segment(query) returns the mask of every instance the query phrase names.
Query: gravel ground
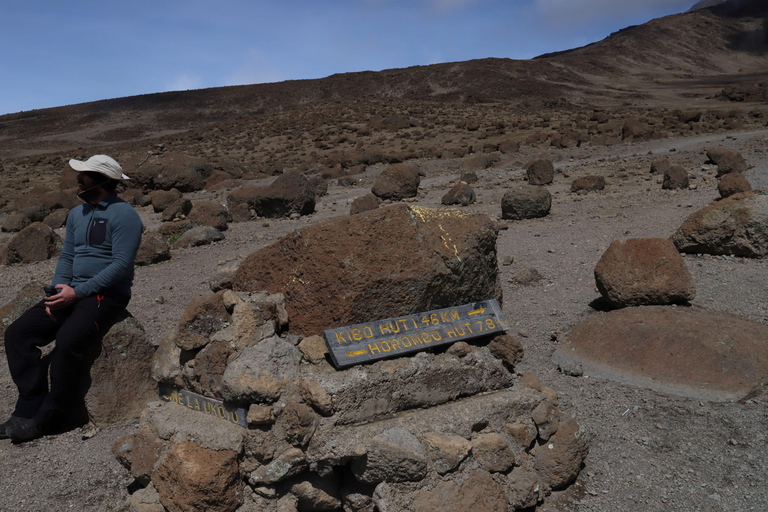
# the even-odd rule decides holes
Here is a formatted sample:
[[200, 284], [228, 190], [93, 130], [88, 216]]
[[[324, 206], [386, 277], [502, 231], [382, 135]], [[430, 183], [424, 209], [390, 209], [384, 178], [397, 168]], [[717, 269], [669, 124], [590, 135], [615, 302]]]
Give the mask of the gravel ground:
[[[766, 398], [761, 396], [741, 403], [678, 397], [586, 375], [574, 377], [561, 374], [551, 360], [559, 332], [566, 332], [595, 311], [589, 305], [600, 296], [595, 287], [593, 271], [600, 256], [614, 239], [670, 236], [690, 214], [718, 198], [714, 167], [705, 165], [704, 148], [720, 144], [741, 151], [753, 168], [746, 173], [754, 188], [768, 188], [768, 131], [670, 139], [607, 147], [546, 151], [556, 162], [558, 174], [549, 188], [553, 195], [552, 213], [547, 218], [507, 223], [498, 240], [499, 263], [504, 287], [503, 313], [525, 347], [525, 357], [517, 370], [534, 372], [543, 384], [553, 387], [560, 395], [560, 409], [577, 416], [592, 434], [591, 450], [580, 478], [567, 490], [552, 496], [538, 509], [542, 511], [665, 511], [670, 510], [731, 511], [768, 510], [768, 491], [765, 480], [768, 451], [765, 438]], [[0, 441], [0, 511], [112, 511], [125, 507], [131, 477], [113, 458], [110, 445], [135, 427], [130, 423], [98, 428], [88, 427], [21, 445]], [[333, 183], [314, 214], [297, 220], [275, 220], [233, 224], [222, 242], [207, 247], [174, 251], [172, 261], [137, 269], [133, 300], [128, 309], [141, 321], [154, 344], [175, 328], [185, 306], [195, 297], [208, 293], [207, 278], [219, 267], [229, 265], [295, 229], [348, 213], [351, 200], [368, 192], [380, 167], [371, 167], [356, 188], [340, 188]], [[739, 314], [757, 322], [768, 323], [767, 261], [724, 257], [684, 256], [698, 286], [694, 306]], [[535, 155], [531, 151], [479, 173], [480, 181], [474, 185], [479, 201], [468, 209], [500, 217], [500, 200], [507, 187], [523, 181], [522, 163]], [[438, 207], [448, 184], [458, 177], [460, 161], [435, 160], [419, 162], [425, 173], [417, 205]], [[55, 262], [0, 268], [0, 304], [10, 301], [28, 279], [50, 279]], [[660, 177], [649, 174], [650, 159], [661, 154], [688, 168], [695, 189], [673, 192], [661, 191]], [[606, 176], [607, 190], [582, 196], [568, 192], [573, 178], [590, 174]], [[0, 365], [0, 413], [5, 417], [11, 410], [16, 394], [5, 364]], [[544, 278], [531, 286], [515, 285], [512, 276], [534, 267]], [[139, 211], [148, 227], [159, 225], [156, 213]]]

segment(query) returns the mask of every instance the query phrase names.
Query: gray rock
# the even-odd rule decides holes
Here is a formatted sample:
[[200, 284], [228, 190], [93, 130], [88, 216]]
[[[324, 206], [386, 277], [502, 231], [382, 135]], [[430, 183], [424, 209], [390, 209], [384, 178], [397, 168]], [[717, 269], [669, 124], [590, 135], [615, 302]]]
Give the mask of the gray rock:
[[415, 481], [423, 479], [427, 472], [427, 462], [425, 449], [416, 437], [407, 430], [402, 428], [392, 428], [371, 439], [364, 454], [354, 459], [350, 467], [353, 474], [359, 481], [369, 484], [377, 484], [381, 482], [392, 482]]
[[441, 475], [452, 471], [457, 468], [462, 461], [469, 455], [472, 445], [469, 441], [460, 436], [448, 434], [447, 435], [430, 432], [421, 436], [422, 443], [425, 446], [428, 457], [434, 469]]
[[268, 464], [257, 468], [249, 477], [249, 483], [254, 486], [263, 485], [271, 485], [286, 479], [300, 474], [306, 471], [308, 467], [303, 451], [297, 448], [289, 448]]
[[227, 400], [237, 403], [270, 403], [275, 401], [282, 393], [286, 386], [297, 378], [301, 359], [301, 353], [296, 347], [276, 336], [274, 336], [245, 349], [227, 368], [222, 379], [221, 386], [222, 395]]
[[221, 231], [209, 226], [198, 226], [184, 232], [178, 240], [172, 245], [177, 248], [192, 247], [212, 244], [211, 243], [223, 240], [225, 237]]

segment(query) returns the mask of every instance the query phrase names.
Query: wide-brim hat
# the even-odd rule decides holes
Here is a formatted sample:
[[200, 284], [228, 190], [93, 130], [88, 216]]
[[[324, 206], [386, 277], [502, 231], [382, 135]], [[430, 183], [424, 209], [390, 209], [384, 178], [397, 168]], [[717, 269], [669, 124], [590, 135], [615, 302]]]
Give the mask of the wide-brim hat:
[[112, 158], [106, 155], [95, 155], [84, 161], [73, 159], [69, 160], [69, 165], [75, 170], [81, 172], [96, 172], [106, 176], [111, 179], [120, 180], [127, 180], [131, 178], [124, 174], [122, 168], [118, 162]]

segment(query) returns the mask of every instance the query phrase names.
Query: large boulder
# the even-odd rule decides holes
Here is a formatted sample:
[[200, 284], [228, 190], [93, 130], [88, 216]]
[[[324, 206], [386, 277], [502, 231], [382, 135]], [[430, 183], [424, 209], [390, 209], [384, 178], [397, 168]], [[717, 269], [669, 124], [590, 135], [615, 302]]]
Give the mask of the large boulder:
[[232, 207], [242, 204], [247, 204], [249, 209], [254, 210], [256, 214], [262, 217], [273, 218], [287, 217], [293, 214], [306, 215], [314, 212], [316, 200], [315, 194], [307, 178], [299, 173], [290, 172], [281, 175], [268, 186], [262, 187], [246, 185], [233, 190], [228, 197], [228, 204]]
[[1, 263], [6, 265], [22, 263], [30, 263], [49, 259], [59, 254], [63, 246], [63, 242], [60, 236], [53, 231], [49, 226], [42, 222], [36, 222], [26, 227], [11, 238], [6, 247]]
[[399, 200], [416, 196], [420, 183], [420, 176], [418, 168], [412, 165], [402, 164], [393, 164], [384, 169], [375, 182], [371, 190], [373, 194], [382, 199]]
[[284, 293], [292, 331], [301, 334], [317, 334], [329, 328], [410, 314], [475, 301], [501, 297], [495, 248], [498, 227], [488, 216], [448, 209], [430, 209], [395, 205], [316, 225], [291, 233], [274, 244], [249, 255], [241, 264], [233, 280], [233, 289], [240, 291], [265, 290]]
[[620, 307], [643, 305], [662, 305], [687, 302], [695, 298], [695, 283], [682, 258], [672, 242], [667, 239], [656, 238], [630, 239], [625, 241], [615, 240], [607, 249], [597, 264], [594, 271], [597, 288], [605, 299], [613, 306]]
[[501, 201], [501, 211], [503, 219], [509, 219], [518, 220], [544, 217], [548, 215], [550, 211], [552, 200], [551, 194], [545, 187], [532, 186], [528, 185], [515, 188], [506, 192]]
[[171, 190], [175, 188], [184, 193], [203, 190], [206, 180], [212, 173], [212, 167], [192, 157], [180, 153], [170, 152], [164, 152], [147, 156], [129, 157], [123, 163], [123, 167], [131, 170], [130, 175], [134, 183], [153, 189]]
[[673, 235], [671, 239], [680, 252], [690, 253], [743, 256], [760, 258], [768, 255], [768, 196], [758, 190], [749, 192], [738, 193], [708, 206], [690, 215]]

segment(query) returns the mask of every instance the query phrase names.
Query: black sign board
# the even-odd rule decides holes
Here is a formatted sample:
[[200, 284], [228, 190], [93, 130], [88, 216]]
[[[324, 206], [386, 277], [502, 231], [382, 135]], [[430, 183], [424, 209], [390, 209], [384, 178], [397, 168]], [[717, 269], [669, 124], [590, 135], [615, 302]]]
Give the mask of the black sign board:
[[247, 411], [243, 408], [213, 399], [185, 390], [178, 389], [163, 383], [159, 383], [159, 390], [160, 398], [166, 402], [173, 402], [199, 412], [210, 415], [219, 419], [225, 421], [247, 428]]
[[439, 346], [506, 331], [508, 327], [502, 315], [501, 308], [496, 300], [492, 299], [465, 305], [332, 329], [324, 331], [323, 335], [335, 366], [340, 368], [391, 357], [396, 357]]

